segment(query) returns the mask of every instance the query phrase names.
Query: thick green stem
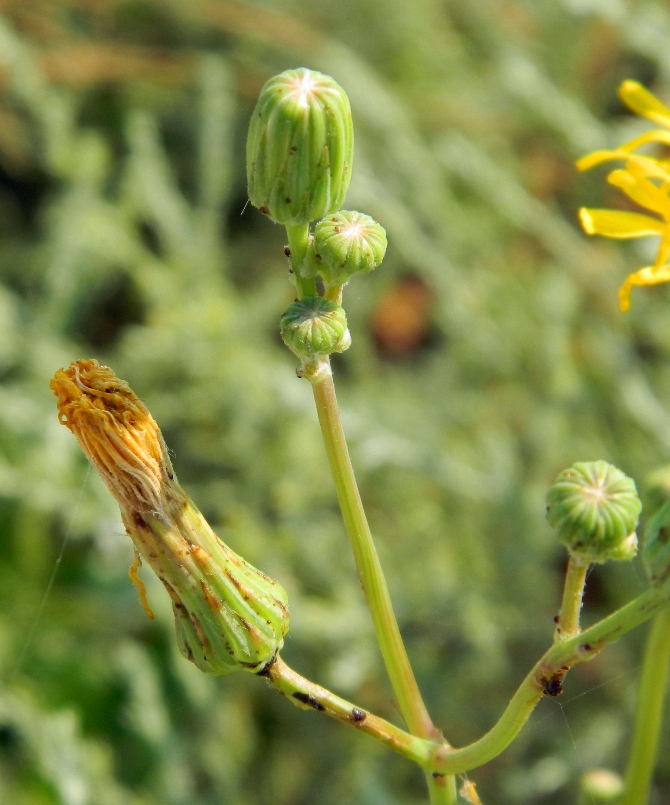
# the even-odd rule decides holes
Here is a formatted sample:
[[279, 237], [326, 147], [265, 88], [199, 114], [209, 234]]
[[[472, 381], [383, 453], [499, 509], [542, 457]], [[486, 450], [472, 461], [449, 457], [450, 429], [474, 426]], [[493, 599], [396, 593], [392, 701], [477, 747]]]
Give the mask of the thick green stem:
[[332, 376], [328, 377], [321, 382], [312, 385], [320, 424], [343, 518], [351, 543], [359, 576], [368, 604], [387, 671], [403, 717], [412, 734], [434, 740], [440, 740], [439, 733], [432, 723], [424, 704], [407, 655], [393, 610], [388, 590], [359, 494], [340, 419]]
[[441, 775], [426, 770], [426, 780], [429, 793], [429, 801], [430, 805], [457, 805], [456, 777], [452, 776]]
[[623, 796], [620, 805], [643, 805], [647, 802], [653, 771], [656, 761], [662, 718], [664, 698], [666, 694], [670, 661], [670, 610], [667, 609], [656, 615], [648, 637], [640, 683], [633, 740], [625, 779]]
[[561, 692], [562, 679], [574, 664], [591, 659], [607, 644], [613, 642], [667, 606], [667, 602], [653, 587], [611, 615], [569, 640], [556, 644], [543, 655], [524, 680], [498, 721], [490, 731], [473, 744], [457, 749], [446, 747], [436, 748], [432, 766], [434, 771], [453, 775], [463, 773], [486, 763], [500, 754], [520, 732], [542, 695], [556, 695]]
[[570, 556], [566, 573], [561, 607], [558, 621], [554, 635], [555, 642], [565, 641], [579, 634], [580, 630], [580, 616], [585, 582], [588, 565], [575, 556]]
[[342, 304], [343, 285], [331, 285], [325, 287], [323, 295], [325, 298], [335, 302], [340, 305]]
[[293, 272], [298, 299], [316, 296], [316, 286], [314, 278], [305, 278], [302, 273], [302, 269], [309, 244], [309, 225], [302, 226], [287, 226], [286, 228], [289, 244], [291, 264]]
[[433, 747], [431, 742], [419, 737], [413, 736], [392, 724], [356, 706], [337, 696], [328, 690], [306, 679], [291, 669], [278, 657], [260, 674], [267, 679], [271, 686], [288, 698], [293, 704], [303, 709], [320, 712], [370, 735], [409, 759], [424, 765]]

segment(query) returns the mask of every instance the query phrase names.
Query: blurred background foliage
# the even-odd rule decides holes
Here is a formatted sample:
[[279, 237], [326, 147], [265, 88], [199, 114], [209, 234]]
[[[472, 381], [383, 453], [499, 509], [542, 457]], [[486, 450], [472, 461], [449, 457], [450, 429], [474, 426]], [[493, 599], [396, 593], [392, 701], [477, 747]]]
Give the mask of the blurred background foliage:
[[[248, 674], [208, 679], [177, 654], [167, 596], [145, 573], [156, 621], [148, 621], [127, 575], [132, 553], [113, 502], [57, 416], [47, 382], [56, 369], [84, 356], [109, 364], [144, 399], [165, 433], [180, 479], [225, 541], [288, 588], [293, 622], [283, 656], [298, 670], [386, 717], [397, 720], [335, 502], [308, 385], [294, 376], [295, 361], [278, 340], [278, 317], [292, 298], [282, 251], [284, 233], [245, 204], [244, 140], [254, 98], [270, 75], [300, 64], [332, 74], [350, 94], [356, 130], [356, 157], [347, 206], [375, 216], [388, 230], [390, 246], [384, 266], [345, 291], [354, 344], [336, 363], [336, 380], [360, 485], [417, 674], [434, 718], [454, 744], [469, 743], [492, 725], [526, 671], [550, 642], [565, 558], [544, 521], [544, 492], [558, 471], [576, 460], [607, 459], [639, 480], [670, 460], [670, 290], [636, 290], [631, 313], [618, 314], [615, 291], [627, 272], [647, 262], [652, 243], [622, 245], [584, 237], [575, 223], [578, 205], [622, 206], [599, 172], [578, 176], [573, 159], [646, 128], [622, 110], [615, 88], [626, 76], [641, 81], [667, 99], [670, 93], [670, 12], [666, 3], [643, 0], [375, 0], [230, 2], [219, 0], [1, 0], [0, 19], [0, 802], [10, 805], [378, 805], [426, 802], [421, 774], [368, 738], [293, 707]], [[600, 765], [621, 770], [627, 752], [643, 629], [570, 674], [561, 702], [544, 700], [512, 748], [472, 775], [486, 805], [575, 803], [581, 773]], [[642, 569], [636, 565], [594, 569], [588, 581], [586, 621], [605, 614], [645, 587]], [[670, 801], [670, 731], [666, 731], [653, 802]]]

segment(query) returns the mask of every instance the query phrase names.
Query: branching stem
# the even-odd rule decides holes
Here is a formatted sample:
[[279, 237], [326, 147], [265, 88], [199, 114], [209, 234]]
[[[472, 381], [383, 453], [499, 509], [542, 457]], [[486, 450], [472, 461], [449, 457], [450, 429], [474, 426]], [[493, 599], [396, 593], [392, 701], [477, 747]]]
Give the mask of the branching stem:
[[287, 226], [286, 228], [289, 244], [291, 265], [297, 293], [298, 299], [309, 297], [316, 296], [316, 287], [314, 278], [307, 278], [303, 276], [302, 271], [303, 266], [309, 245], [309, 225], [302, 226]]
[[411, 735], [400, 728], [339, 697], [328, 690], [306, 679], [286, 665], [278, 655], [274, 660], [262, 673], [272, 687], [285, 696], [295, 705], [303, 709], [320, 712], [372, 736], [403, 756], [420, 764], [425, 764], [433, 745], [430, 741]]
[[527, 675], [500, 718], [490, 731], [477, 741], [463, 748], [437, 747], [435, 753], [432, 766], [433, 770], [453, 775], [465, 772], [484, 764], [499, 755], [520, 732], [542, 695], [556, 695], [561, 692], [562, 679], [574, 664], [594, 658], [608, 643], [613, 642], [667, 606], [667, 602], [654, 588], [650, 588], [625, 606], [569, 640], [557, 643], [544, 654]]

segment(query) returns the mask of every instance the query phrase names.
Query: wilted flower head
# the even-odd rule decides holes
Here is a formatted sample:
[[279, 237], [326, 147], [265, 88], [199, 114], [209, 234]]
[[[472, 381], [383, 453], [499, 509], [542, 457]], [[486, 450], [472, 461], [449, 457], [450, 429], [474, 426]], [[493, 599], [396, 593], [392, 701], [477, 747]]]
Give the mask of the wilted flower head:
[[[264, 575], [222, 543], [177, 482], [160, 430], [145, 406], [125, 382], [94, 360], [81, 360], [56, 373], [50, 385], [58, 400], [59, 420], [76, 435], [80, 445], [120, 505], [122, 520], [139, 556], [150, 564], [172, 599], [178, 642], [183, 654], [205, 672], [222, 675], [243, 668], [257, 673], [273, 660], [289, 627], [286, 594], [280, 584]], [[130, 576], [136, 581], [137, 567], [134, 563]]]
[[116, 377], [112, 370], [91, 359], [74, 362], [67, 370], [58, 370], [50, 384], [58, 399], [59, 420], [75, 434], [83, 450], [123, 510], [145, 513], [156, 513], [165, 519], [169, 516], [165, 510], [169, 498], [166, 494], [166, 487], [175, 478], [167, 450], [158, 426], [148, 410], [125, 382]]

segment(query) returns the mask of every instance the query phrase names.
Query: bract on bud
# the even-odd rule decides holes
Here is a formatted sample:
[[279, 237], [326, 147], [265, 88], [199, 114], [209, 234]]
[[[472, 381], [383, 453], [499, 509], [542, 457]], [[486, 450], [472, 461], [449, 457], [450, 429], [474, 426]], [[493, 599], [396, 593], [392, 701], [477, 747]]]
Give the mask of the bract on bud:
[[284, 589], [231, 550], [215, 534], [177, 482], [160, 430], [148, 410], [125, 382], [94, 360], [81, 360], [56, 373], [50, 385], [58, 400], [59, 420], [76, 435], [80, 445], [119, 504], [124, 525], [140, 557], [150, 564], [171, 597], [181, 652], [205, 672], [221, 675], [245, 668], [256, 673], [274, 658], [288, 629], [287, 597]]
[[283, 341], [296, 355], [304, 361], [313, 360], [321, 356], [344, 351], [350, 346], [351, 341], [345, 312], [341, 306], [334, 302], [317, 296], [318, 297], [306, 297], [291, 304], [281, 317], [280, 330]]
[[316, 225], [314, 233], [314, 244], [317, 260], [320, 264], [319, 272], [328, 285], [341, 285], [348, 281], [351, 276], [369, 272], [382, 262], [387, 246], [386, 232], [373, 218], [360, 212], [340, 210], [327, 216]]
[[289, 226], [306, 225], [341, 207], [350, 181], [353, 156], [353, 127], [348, 97], [342, 88], [329, 76], [303, 68], [286, 71], [269, 80], [263, 88], [251, 119], [247, 142], [247, 177], [250, 202], [277, 223]]
[[578, 463], [559, 474], [547, 495], [547, 520], [556, 529], [558, 538], [568, 549], [571, 555], [579, 558], [585, 563], [632, 559], [637, 550], [637, 539], [635, 531], [641, 508], [634, 481], [614, 466], [602, 461]]

